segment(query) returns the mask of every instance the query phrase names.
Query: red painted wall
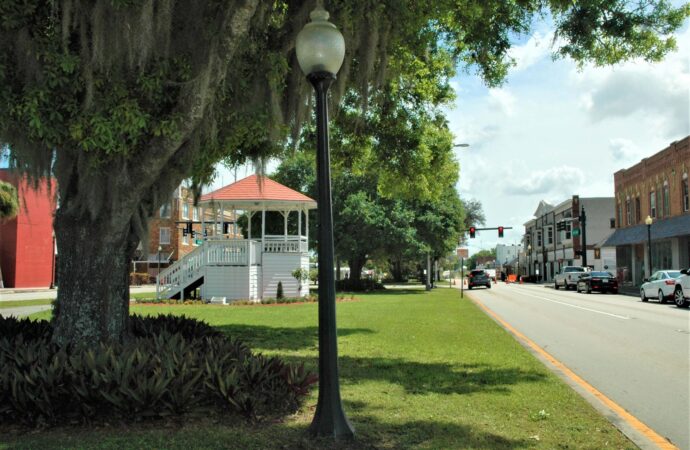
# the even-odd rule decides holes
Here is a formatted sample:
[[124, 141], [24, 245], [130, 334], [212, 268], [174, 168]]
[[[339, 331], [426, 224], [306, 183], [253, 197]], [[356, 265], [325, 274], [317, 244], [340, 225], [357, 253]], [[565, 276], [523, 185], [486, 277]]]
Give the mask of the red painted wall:
[[20, 208], [17, 218], [0, 225], [0, 261], [5, 287], [23, 288], [30, 287], [48, 287], [51, 283], [53, 267], [53, 219], [55, 208], [56, 182], [52, 180], [52, 189], [48, 191], [48, 180], [41, 180], [38, 190], [34, 190], [26, 180], [6, 169], [0, 169], [0, 179], [14, 185], [18, 190]]

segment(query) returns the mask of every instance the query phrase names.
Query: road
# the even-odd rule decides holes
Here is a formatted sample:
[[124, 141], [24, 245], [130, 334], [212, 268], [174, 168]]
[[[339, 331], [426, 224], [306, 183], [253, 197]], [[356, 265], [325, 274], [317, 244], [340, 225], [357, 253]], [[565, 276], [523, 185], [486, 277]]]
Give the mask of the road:
[[673, 304], [643, 303], [638, 298], [611, 294], [579, 294], [573, 291], [555, 291], [551, 286], [505, 284], [499, 283], [491, 289], [472, 289], [470, 296], [487, 307], [516, 329], [564, 364], [575, 373], [662, 436], [666, 437], [681, 449], [690, 449], [690, 310], [676, 308]]

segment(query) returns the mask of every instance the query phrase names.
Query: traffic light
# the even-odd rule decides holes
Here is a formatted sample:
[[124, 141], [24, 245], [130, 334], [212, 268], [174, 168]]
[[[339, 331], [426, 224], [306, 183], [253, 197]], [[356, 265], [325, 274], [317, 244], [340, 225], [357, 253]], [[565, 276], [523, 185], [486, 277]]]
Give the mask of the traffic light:
[[559, 231], [565, 231], [566, 229], [566, 223], [564, 222], [557, 222], [556, 226], [556, 230]]
[[499, 238], [503, 238], [504, 236], [504, 228], [503, 226], [499, 226], [498, 229], [498, 236]]
[[475, 227], [471, 227], [470, 226], [469, 231], [470, 238], [475, 238], [476, 229]]

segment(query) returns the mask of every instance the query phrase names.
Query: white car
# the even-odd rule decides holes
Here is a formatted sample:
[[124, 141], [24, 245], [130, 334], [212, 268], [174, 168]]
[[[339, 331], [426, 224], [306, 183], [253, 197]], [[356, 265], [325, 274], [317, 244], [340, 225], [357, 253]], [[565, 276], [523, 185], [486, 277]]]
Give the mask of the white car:
[[641, 285], [640, 294], [641, 299], [644, 303], [650, 298], [655, 298], [661, 303], [665, 303], [667, 299], [672, 299], [674, 295], [676, 280], [681, 274], [681, 270], [660, 270], [655, 273]]
[[576, 288], [579, 279], [581, 275], [588, 271], [587, 269], [582, 267], [576, 266], [565, 266], [560, 273], [555, 275], [554, 280], [554, 287], [557, 291], [560, 287], [564, 287], [566, 291], [571, 288]]
[[681, 276], [676, 279], [675, 282], [674, 301], [677, 307], [682, 308], [687, 308], [690, 304], [690, 269], [681, 270]]

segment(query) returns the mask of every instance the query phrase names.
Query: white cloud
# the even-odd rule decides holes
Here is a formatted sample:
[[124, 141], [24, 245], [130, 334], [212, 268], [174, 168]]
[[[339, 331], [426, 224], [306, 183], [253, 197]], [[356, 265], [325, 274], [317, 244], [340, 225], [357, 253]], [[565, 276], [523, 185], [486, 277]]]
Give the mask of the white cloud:
[[502, 88], [489, 89], [489, 103], [490, 107], [497, 109], [502, 113], [508, 116], [513, 115], [515, 108], [516, 98], [508, 89]]
[[627, 165], [629, 165], [635, 162], [635, 160], [640, 159], [644, 153], [634, 142], [628, 139], [620, 138], [614, 138], [609, 141], [609, 149], [613, 158], [617, 162], [621, 162]]
[[576, 193], [585, 180], [584, 172], [577, 167], [565, 166], [555, 167], [544, 170], [532, 172], [527, 178], [519, 179], [506, 185], [503, 191], [507, 194], [518, 195], [549, 195], [557, 197], [566, 196], [570, 193]]
[[509, 52], [509, 56], [515, 60], [515, 67], [511, 70], [514, 72], [524, 70], [537, 63], [551, 54], [552, 50], [553, 32], [543, 34], [539, 32], [535, 32], [528, 40], [525, 44], [512, 47]]

